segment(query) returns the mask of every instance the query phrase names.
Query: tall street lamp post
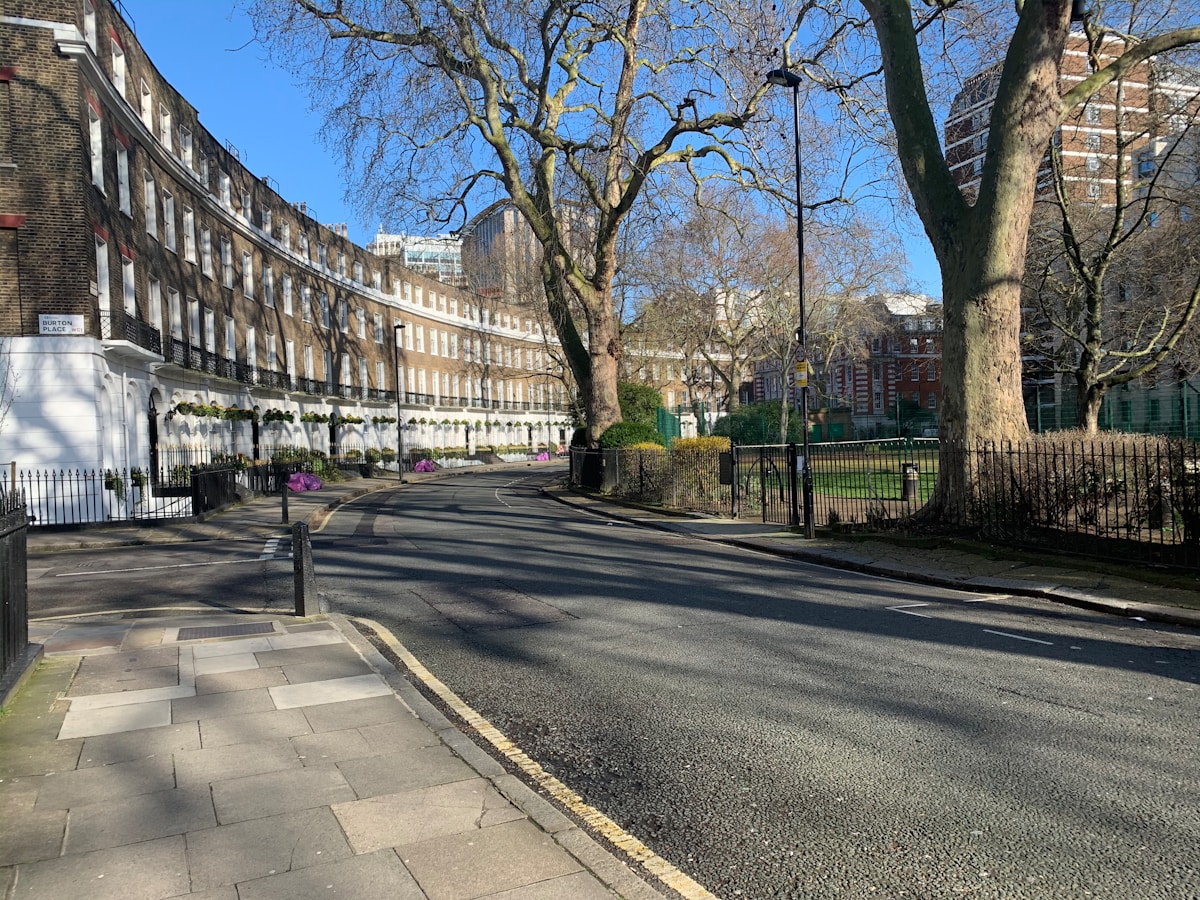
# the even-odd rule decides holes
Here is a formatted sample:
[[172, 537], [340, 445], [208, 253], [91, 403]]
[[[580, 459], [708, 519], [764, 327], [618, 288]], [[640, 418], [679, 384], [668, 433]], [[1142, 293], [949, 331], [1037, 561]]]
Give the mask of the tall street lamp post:
[[403, 457], [404, 450], [403, 445], [403, 425], [401, 419], [401, 400], [399, 355], [402, 333], [405, 327], [404, 323], [395, 323], [394, 328], [394, 361], [396, 397], [397, 456], [398, 478], [403, 483], [403, 470], [404, 466]]
[[801, 173], [801, 155], [798, 89], [801, 82], [800, 76], [786, 68], [769, 71], [765, 77], [768, 84], [789, 87], [792, 92], [795, 156], [796, 229], [797, 235], [799, 324], [796, 331], [797, 351], [797, 377], [800, 393], [803, 456], [800, 462], [801, 474], [804, 536], [809, 539], [815, 538], [813, 482], [810, 458], [808, 371], [807, 334], [805, 296], [804, 233]]

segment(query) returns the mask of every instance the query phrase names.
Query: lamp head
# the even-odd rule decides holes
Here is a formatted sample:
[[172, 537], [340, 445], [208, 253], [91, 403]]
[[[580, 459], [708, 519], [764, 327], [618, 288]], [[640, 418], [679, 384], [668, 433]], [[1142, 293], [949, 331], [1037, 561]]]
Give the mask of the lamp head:
[[772, 70], [766, 74], [766, 84], [778, 85], [793, 88], [797, 88], [801, 81], [800, 76], [786, 68]]

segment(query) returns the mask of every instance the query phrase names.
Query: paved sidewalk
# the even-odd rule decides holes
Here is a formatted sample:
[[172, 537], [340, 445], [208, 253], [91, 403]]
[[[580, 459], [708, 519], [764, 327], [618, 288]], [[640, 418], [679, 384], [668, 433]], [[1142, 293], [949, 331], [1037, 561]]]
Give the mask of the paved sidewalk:
[[45, 643], [46, 656], [0, 722], [0, 897], [144, 900], [185, 896], [216, 900], [330, 897], [401, 900], [663, 898], [600, 845], [463, 736], [341, 617], [311, 620], [212, 614], [182, 618], [35, 624], [31, 638]]

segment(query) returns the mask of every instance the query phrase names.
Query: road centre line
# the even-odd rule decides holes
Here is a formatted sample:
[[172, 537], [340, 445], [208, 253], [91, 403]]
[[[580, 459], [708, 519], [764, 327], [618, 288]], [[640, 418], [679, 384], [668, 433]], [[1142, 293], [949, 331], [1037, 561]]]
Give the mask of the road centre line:
[[983, 629], [984, 632], [991, 634], [1010, 638], [1044, 645], [1049, 646], [1054, 646], [1053, 642], [1042, 640], [990, 629]]

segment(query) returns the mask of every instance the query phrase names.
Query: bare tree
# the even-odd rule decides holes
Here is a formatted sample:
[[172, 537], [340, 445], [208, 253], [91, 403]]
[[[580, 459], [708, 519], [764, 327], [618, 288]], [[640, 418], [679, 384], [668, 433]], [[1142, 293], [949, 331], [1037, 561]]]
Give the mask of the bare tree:
[[[1183, 360], [1200, 321], [1200, 259], [1196, 256], [1200, 232], [1191, 212], [1200, 201], [1196, 180], [1197, 93], [1176, 95], [1177, 105], [1148, 114], [1127, 108], [1126, 91], [1118, 83], [1112, 154], [1065, 158], [1057, 143], [1050, 149], [1053, 191], [1036, 205], [1025, 285], [1039, 316], [1025, 333], [1038, 372], [1071, 376], [1075, 383], [1078, 426], [1095, 434], [1104, 397], [1115, 387], [1149, 376], [1170, 361], [1189, 375], [1197, 370]], [[1101, 197], [1100, 177], [1112, 180], [1112, 197]], [[1080, 197], [1077, 185], [1093, 185], [1096, 198]]]
[[[763, 14], [747, 14], [731, 0], [683, 0], [658, 4], [629, 0], [609, 9], [578, 1], [533, 5], [517, 0], [464, 4], [444, 0], [256, 0], [252, 9], [260, 40], [309, 82], [367, 189], [361, 198], [373, 207], [406, 208], [414, 201], [444, 220], [462, 213], [474, 192], [491, 189], [512, 201], [542, 249], [542, 276], [551, 319], [570, 368], [586, 400], [588, 427], [593, 439], [621, 417], [615, 390], [621, 349], [612, 293], [622, 227], [648, 184], [665, 168], [684, 165], [701, 181], [717, 172], [740, 173], [746, 153], [735, 143], [765, 93], [760, 67], [780, 38], [780, 27]], [[575, 251], [568, 232], [585, 228], [593, 235], [585, 255]]]
[[2, 434], [9, 413], [18, 395], [18, 388], [19, 376], [15, 370], [8, 341], [0, 337], [0, 434]]
[[[1165, 13], [1167, 4], [1147, 4], [1142, 8], [1149, 19], [1123, 22], [1125, 32], [1140, 35], [1130, 39], [1127, 49], [1064, 90], [1061, 76], [1072, 11], [1072, 0], [1022, 0], [1006, 13], [1003, 4], [979, 4], [992, 12], [989, 28], [1003, 48], [1003, 62], [998, 71], [979, 191], [974, 203], [964, 196], [953, 178], [940, 141], [929, 94], [938, 76], [926, 74], [927, 53], [941, 40], [960, 40], [967, 26], [977, 28], [978, 20], [966, 20], [976, 5], [944, 0], [917, 11], [905, 0], [862, 0], [877, 40], [890, 120], [904, 177], [942, 271], [945, 319], [943, 354], [943, 449], [937, 491], [927, 512], [954, 522], [961, 514], [963, 499], [973, 495], [975, 472], [970, 455], [949, 452], [951, 442], [1018, 439], [1028, 434], [1021, 391], [1021, 295], [1027, 244], [1040, 165], [1055, 130], [1071, 110], [1151, 57], [1200, 40], [1195, 4], [1183, 3]], [[1103, 31], [1105, 11], [1126, 9], [1128, 4], [1093, 3], [1088, 24], [1095, 35]], [[1184, 27], [1170, 28], [1172, 19], [1182, 22]], [[954, 58], [954, 47], [940, 49]]]

